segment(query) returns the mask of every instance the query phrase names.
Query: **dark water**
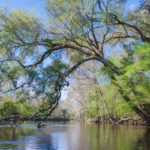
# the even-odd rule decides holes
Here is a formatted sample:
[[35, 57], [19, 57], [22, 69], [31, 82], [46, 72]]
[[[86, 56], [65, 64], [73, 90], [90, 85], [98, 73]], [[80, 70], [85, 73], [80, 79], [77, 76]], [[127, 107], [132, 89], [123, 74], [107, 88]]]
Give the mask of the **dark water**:
[[77, 123], [74, 124], [70, 123], [65, 124], [63, 123], [50, 123], [47, 127], [39, 129], [36, 128], [35, 124], [25, 124], [18, 128], [12, 128], [8, 126], [0, 126], [0, 150], [6, 150], [4, 149], [15, 150], [19, 150], [23, 149], [28, 150], [150, 150], [150, 129], [139, 127], [116, 126], [111, 126], [107, 125], [103, 126], [91, 125], [81, 125]]

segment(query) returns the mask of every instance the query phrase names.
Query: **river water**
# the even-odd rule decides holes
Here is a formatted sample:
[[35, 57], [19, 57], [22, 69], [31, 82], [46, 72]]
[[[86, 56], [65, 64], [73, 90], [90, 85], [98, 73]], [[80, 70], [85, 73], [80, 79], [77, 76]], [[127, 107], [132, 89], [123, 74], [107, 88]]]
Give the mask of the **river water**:
[[50, 123], [44, 128], [37, 129], [36, 124], [34, 123], [28, 123], [21, 125], [21, 127], [11, 127], [6, 125], [4, 126], [0, 126], [0, 150], [57, 150], [150, 150], [150, 129], [142, 127], [121, 126], [103, 125], [98, 126], [94, 124], [90, 125], [86, 124], [72, 123]]

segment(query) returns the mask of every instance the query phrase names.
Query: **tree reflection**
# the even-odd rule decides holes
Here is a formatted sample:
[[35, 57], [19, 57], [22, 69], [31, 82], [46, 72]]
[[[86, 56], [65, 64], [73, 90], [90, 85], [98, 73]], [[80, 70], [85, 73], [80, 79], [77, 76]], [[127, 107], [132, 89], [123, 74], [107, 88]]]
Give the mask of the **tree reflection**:
[[49, 150], [141, 150], [141, 149], [145, 150], [149, 150], [150, 144], [150, 129], [139, 127], [120, 126], [104, 125], [99, 126], [97, 125], [78, 124], [70, 125], [64, 124], [58, 125], [51, 125], [48, 127], [42, 129], [32, 128], [18, 128], [0, 127], [0, 149], [19, 149], [32, 150], [36, 149]]

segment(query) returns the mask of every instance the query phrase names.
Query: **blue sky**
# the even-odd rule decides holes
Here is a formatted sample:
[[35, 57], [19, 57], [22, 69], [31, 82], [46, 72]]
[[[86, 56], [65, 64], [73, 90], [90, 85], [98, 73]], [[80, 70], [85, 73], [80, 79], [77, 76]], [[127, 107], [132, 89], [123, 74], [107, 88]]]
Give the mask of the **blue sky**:
[[2, 6], [3, 5], [7, 5], [9, 9], [10, 7], [12, 9], [17, 8], [21, 8], [19, 9], [25, 8], [29, 8], [30, 9], [31, 8], [40, 7], [40, 2], [37, 0], [0, 0], [0, 5]]
[[[43, 17], [44, 13], [45, 15], [44, 11], [41, 6], [42, 6], [42, 2], [41, 2], [37, 0], [0, 0], [0, 7], [5, 6], [7, 6], [9, 10], [18, 9], [23, 9], [25, 8], [29, 9], [33, 9], [36, 13]], [[139, 0], [128, 0], [127, 4], [127, 8], [134, 9], [139, 5]]]
[[9, 11], [16, 9], [22, 10], [27, 9], [31, 9], [38, 15], [42, 17], [42, 19], [46, 18], [46, 14], [42, 6], [43, 5], [41, 1], [39, 0], [0, 0], [0, 8], [5, 7], [7, 7]]
[[127, 8], [131, 9], [135, 9], [139, 4], [139, 0], [128, 0], [127, 5], [126, 3], [127, 7]]

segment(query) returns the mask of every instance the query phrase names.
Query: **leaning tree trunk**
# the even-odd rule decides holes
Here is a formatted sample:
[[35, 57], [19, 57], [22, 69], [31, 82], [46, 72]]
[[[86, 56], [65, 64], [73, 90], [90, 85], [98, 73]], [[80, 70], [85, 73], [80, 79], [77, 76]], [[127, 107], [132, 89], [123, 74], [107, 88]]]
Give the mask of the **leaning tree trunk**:
[[[130, 105], [130, 106], [135, 113], [140, 116], [143, 120], [144, 122], [145, 120], [146, 125], [150, 125], [150, 116], [147, 114], [137, 106], [135, 105]], [[128, 97], [130, 96], [126, 95], [122, 89], [117, 83], [113, 82], [113, 84], [116, 84], [114, 85], [118, 87], [118, 91], [123, 98], [128, 104], [132, 102], [132, 100]]]
[[103, 97], [103, 94], [98, 82], [96, 77], [95, 76], [95, 81], [97, 85], [99, 92], [100, 95], [102, 99], [102, 101], [105, 107], [111, 121], [113, 124], [115, 121], [115, 120], [111, 114], [108, 107], [106, 102], [105, 101]]
[[[111, 62], [107, 60], [104, 64], [105, 67], [108, 68], [108, 73], [112, 82], [118, 89], [118, 91], [125, 101], [129, 104], [131, 101], [132, 103], [132, 101], [128, 95], [126, 94], [125, 93], [122, 88], [121, 86], [116, 83], [117, 80], [115, 76], [113, 75], [115, 74], [119, 76], [120, 74], [121, 76], [121, 73], [118, 67], [117, 67]], [[137, 106], [135, 105], [131, 105], [133, 106], [130, 106], [133, 111], [143, 119], [144, 122], [145, 120], [146, 125], [150, 125], [150, 116]]]

